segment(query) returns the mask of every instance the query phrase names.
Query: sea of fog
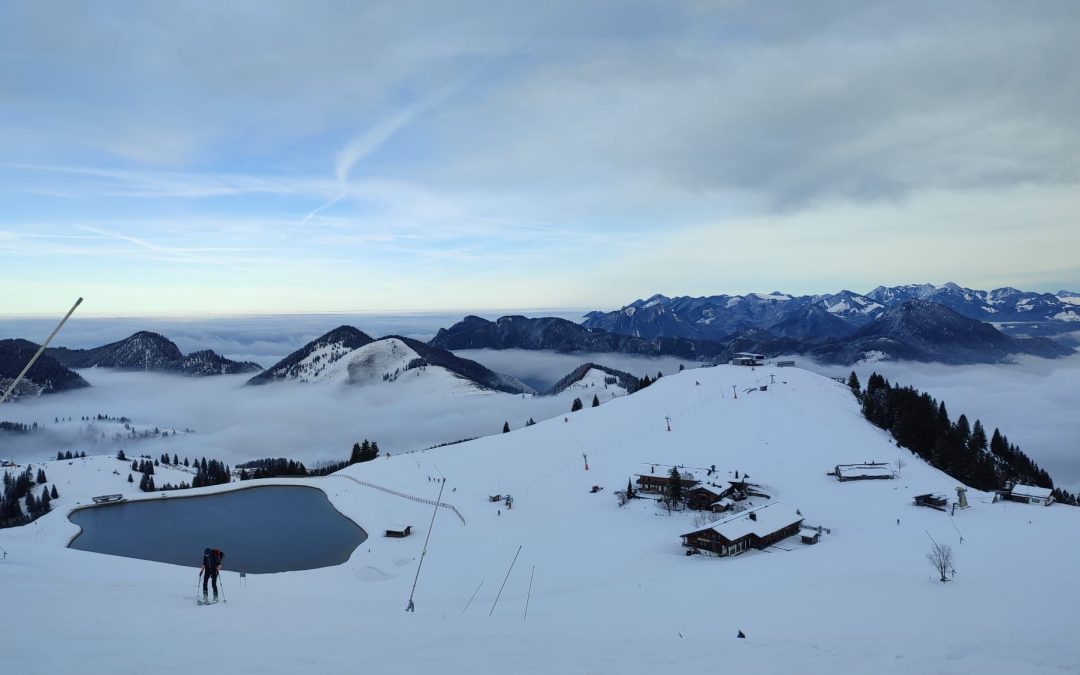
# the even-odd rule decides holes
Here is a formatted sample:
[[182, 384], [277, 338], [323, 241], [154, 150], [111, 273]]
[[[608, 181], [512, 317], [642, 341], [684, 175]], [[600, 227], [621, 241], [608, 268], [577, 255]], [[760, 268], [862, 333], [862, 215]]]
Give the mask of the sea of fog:
[[[590, 391], [572, 390], [556, 396], [518, 396], [505, 393], [432, 387], [429, 380], [410, 378], [360, 385], [285, 382], [259, 386], [244, 386], [248, 376], [189, 377], [93, 368], [79, 371], [92, 387], [3, 405], [0, 419], [40, 425], [44, 430], [26, 435], [5, 434], [0, 456], [24, 462], [54, 457], [58, 450], [84, 450], [89, 454], [110, 453], [123, 448], [128, 455], [169, 453], [192, 458], [217, 458], [231, 464], [260, 457], [288, 457], [313, 465], [346, 458], [353, 443], [365, 439], [376, 440], [385, 452], [411, 452], [448, 442], [501, 432], [504, 421], [516, 430], [531, 418], [538, 421], [567, 414], [575, 396], [590, 404], [594, 393], [604, 404], [616, 394], [601, 387]], [[600, 360], [600, 355], [568, 355], [522, 352], [515, 358], [512, 370], [539, 384], [555, 382], [581, 363]], [[148, 429], [192, 429], [192, 433], [145, 439], [115, 438], [115, 433], [127, 434], [116, 422], [83, 421], [83, 417], [128, 417], [138, 432]], [[676, 360], [623, 357], [612, 362], [639, 374], [678, 371]], [[514, 355], [491, 351], [484, 360], [500, 362]]]
[[[397, 335], [427, 341], [442, 328], [448, 328], [470, 313], [491, 320], [510, 314], [518, 314], [530, 317], [553, 316], [578, 321], [585, 310], [569, 309], [548, 309], [544, 310], [374, 313], [354, 313], [176, 318], [140, 317], [106, 318], [72, 316], [50, 346], [80, 349], [96, 347], [123, 339], [141, 330], [157, 332], [172, 340], [184, 354], [208, 348], [233, 360], [253, 361], [267, 367], [321, 335], [341, 325], [351, 325], [376, 338], [388, 335]], [[59, 321], [58, 317], [0, 317], [0, 338], [21, 338], [41, 343]]]
[[[101, 414], [129, 416], [140, 425], [196, 429], [196, 434], [143, 443], [149, 455], [166, 450], [182, 455], [216, 457], [232, 463], [257, 457], [286, 456], [309, 462], [339, 460], [357, 439], [372, 438], [390, 452], [411, 451], [450, 441], [498, 432], [506, 420], [515, 429], [531, 417], [538, 420], [566, 413], [573, 396], [526, 398], [492, 394], [447, 397], [444, 392], [428, 392], [399, 380], [400, 387], [309, 386], [286, 384], [255, 388], [243, 387], [244, 377], [189, 378], [94, 369], [82, 372], [94, 388], [2, 407], [0, 419], [48, 424], [56, 427], [28, 439], [3, 438], [0, 456], [32, 459], [79, 446], [82, 436], [76, 425], [53, 425], [54, 418]], [[951, 415], [980, 419], [990, 432], [997, 427], [1054, 476], [1060, 486], [1080, 491], [1080, 354], [1067, 359], [1024, 358], [1013, 364], [961, 366], [884, 362], [854, 367], [863, 384], [875, 370], [897, 384], [914, 386], [945, 402]], [[54, 343], [71, 347], [92, 347], [125, 337], [138, 330], [157, 330], [176, 342], [184, 352], [209, 348], [231, 357], [269, 365], [319, 335], [342, 324], [353, 325], [374, 336], [396, 334], [423, 339], [461, 319], [463, 313], [406, 313], [170, 319], [72, 319]], [[699, 365], [671, 357], [656, 359], [622, 354], [564, 354], [518, 350], [466, 350], [457, 353], [499, 372], [510, 374], [543, 391], [580, 364], [591, 361], [638, 375], [669, 374]], [[41, 340], [55, 324], [53, 319], [9, 319], [0, 320], [0, 336]], [[820, 365], [795, 356], [798, 365], [827, 375], [846, 376], [853, 368]], [[580, 311], [524, 313], [579, 319]], [[477, 313], [493, 319], [511, 312]]]

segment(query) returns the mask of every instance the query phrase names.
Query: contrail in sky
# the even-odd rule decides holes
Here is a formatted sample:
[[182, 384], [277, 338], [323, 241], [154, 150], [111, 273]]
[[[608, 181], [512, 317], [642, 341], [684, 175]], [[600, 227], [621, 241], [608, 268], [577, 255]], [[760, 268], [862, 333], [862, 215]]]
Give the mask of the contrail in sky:
[[357, 164], [377, 151], [403, 129], [458, 90], [469, 78], [463, 77], [439, 88], [423, 99], [405, 107], [349, 140], [339, 151], [335, 160], [335, 173], [338, 185], [338, 194], [306, 215], [295, 227], [283, 236], [290, 236], [303, 227], [317, 214], [344, 199], [347, 194], [347, 183], [349, 174]]

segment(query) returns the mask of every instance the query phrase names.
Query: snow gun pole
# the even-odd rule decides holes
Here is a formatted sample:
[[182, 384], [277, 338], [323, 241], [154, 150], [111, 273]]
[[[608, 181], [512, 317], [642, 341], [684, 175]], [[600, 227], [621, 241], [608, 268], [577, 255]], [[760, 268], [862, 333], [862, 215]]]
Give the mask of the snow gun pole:
[[497, 604], [514, 565], [523, 546], [524, 545], [520, 545], [515, 555], [506, 575], [491, 609], [489, 612], [489, 616], [491, 616]]
[[9, 396], [22, 379], [38, 359], [56, 335], [83, 300], [80, 296], [75, 303], [48, 337], [23, 369], [9, 386], [0, 398], [0, 404], [7, 400]]
[[477, 588], [474, 592], [470, 599], [467, 603], [462, 613], [464, 614], [467, 610], [473, 600], [480, 589], [484, 581], [481, 581]]
[[527, 597], [524, 610], [523, 621], [527, 620], [527, 614], [528, 610], [529, 602], [531, 598], [531, 589], [533, 584], [533, 580], [535, 573], [535, 565], [534, 565], [531, 572], [529, 585]]
[[407, 611], [414, 611], [413, 599], [419, 576], [426, 553], [431, 534], [445, 485], [445, 478], [443, 478], [440, 485], [440, 490], [433, 510], [433, 514], [425, 540], [420, 559], [410, 594], [407, 607]]

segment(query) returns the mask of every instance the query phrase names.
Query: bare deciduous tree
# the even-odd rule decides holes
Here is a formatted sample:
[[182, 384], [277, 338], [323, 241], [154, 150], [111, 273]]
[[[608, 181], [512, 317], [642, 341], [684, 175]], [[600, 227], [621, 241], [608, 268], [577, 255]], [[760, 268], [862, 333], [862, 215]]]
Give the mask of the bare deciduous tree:
[[930, 550], [927, 554], [927, 558], [929, 562], [939, 573], [941, 577], [941, 581], [945, 582], [949, 580], [946, 573], [953, 568], [953, 553], [951, 548], [947, 545], [935, 542]]
[[708, 512], [700, 512], [692, 518], [692, 526], [702, 528], [717, 520], [715, 514]]

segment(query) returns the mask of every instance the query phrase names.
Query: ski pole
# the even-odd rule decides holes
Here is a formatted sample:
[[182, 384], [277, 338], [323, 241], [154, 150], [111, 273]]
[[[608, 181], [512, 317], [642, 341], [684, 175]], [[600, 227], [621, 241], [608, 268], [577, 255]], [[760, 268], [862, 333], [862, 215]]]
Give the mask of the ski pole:
[[227, 598], [225, 597], [224, 584], [224, 575], [220, 573], [218, 579], [220, 586], [221, 590], [222, 600], [227, 605]]

